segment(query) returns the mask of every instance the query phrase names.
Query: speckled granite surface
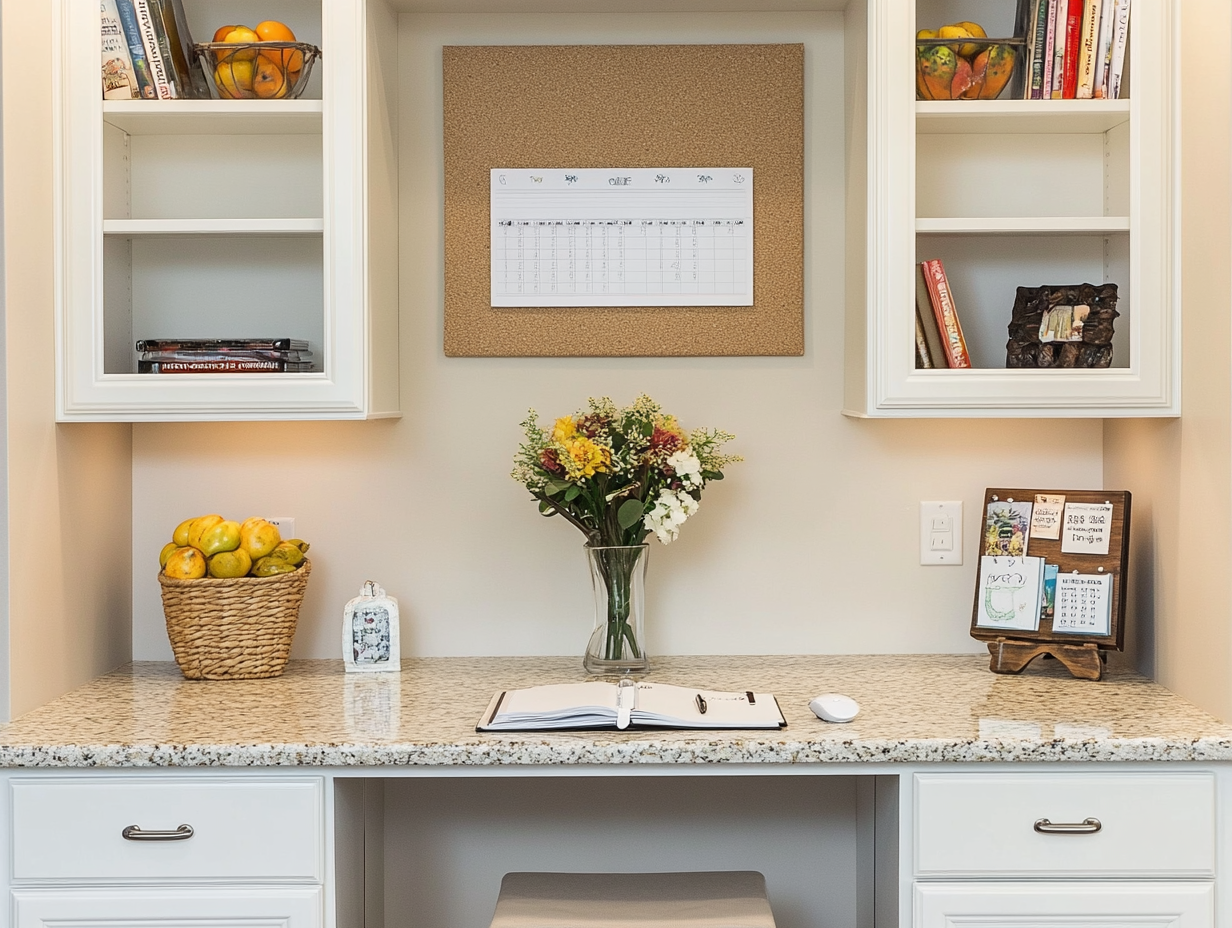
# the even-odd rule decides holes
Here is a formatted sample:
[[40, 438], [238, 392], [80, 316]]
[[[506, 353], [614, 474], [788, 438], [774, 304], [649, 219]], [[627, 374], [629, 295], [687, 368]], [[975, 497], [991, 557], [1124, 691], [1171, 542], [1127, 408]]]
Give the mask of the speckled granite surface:
[[[1102, 761], [1232, 760], [1232, 729], [1136, 673], [1114, 672], [1099, 684], [1075, 680], [1056, 667], [1037, 663], [1021, 677], [992, 675], [983, 656], [879, 656], [683, 657], [658, 659], [650, 679], [700, 688], [769, 691], [777, 695], [789, 727], [770, 732], [699, 732], [669, 731], [477, 734], [473, 727], [495, 690], [584, 679], [578, 658], [460, 658], [407, 660], [402, 675], [345, 675], [339, 661], [293, 661], [284, 676], [262, 682], [189, 682], [173, 664], [139, 663], [120, 669], [0, 729], [0, 767], [518, 765], [637, 764]], [[861, 703], [861, 715], [849, 725], [826, 725], [806, 707], [811, 696], [827, 691], [845, 692]]]

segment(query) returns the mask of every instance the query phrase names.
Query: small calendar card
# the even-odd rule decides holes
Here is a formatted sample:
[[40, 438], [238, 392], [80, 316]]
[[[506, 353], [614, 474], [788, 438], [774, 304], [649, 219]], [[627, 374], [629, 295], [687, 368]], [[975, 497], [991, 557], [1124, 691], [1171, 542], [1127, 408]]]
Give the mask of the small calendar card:
[[1057, 579], [1055, 609], [1052, 627], [1054, 633], [1106, 636], [1111, 633], [1112, 574], [1070, 574], [1060, 574]]
[[1112, 503], [1089, 503], [1067, 502], [1064, 508], [1064, 519], [1061, 546], [1061, 553], [1107, 555], [1109, 551], [1114, 507]]
[[747, 167], [693, 168], [490, 169], [491, 307], [590, 307], [753, 306], [753, 170]]

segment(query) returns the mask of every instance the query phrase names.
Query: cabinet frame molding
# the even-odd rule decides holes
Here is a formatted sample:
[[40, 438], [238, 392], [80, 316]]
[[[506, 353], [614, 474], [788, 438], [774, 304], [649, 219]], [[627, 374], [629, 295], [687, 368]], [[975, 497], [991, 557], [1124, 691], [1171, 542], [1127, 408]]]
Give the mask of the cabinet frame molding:
[[[323, 158], [323, 318], [322, 372], [314, 374], [192, 375], [165, 376], [105, 373], [104, 305], [103, 108], [98, 75], [98, 10], [91, 0], [53, 0], [53, 78], [56, 394], [56, 421], [147, 421], [372, 418], [398, 416], [397, 359], [397, 286], [396, 133], [379, 122], [396, 118], [396, 94], [387, 81], [396, 61], [380, 61], [380, 45], [395, 40], [394, 17], [381, 0], [326, 0], [320, 4], [323, 41], [321, 123]], [[199, 105], [197, 120], [216, 119], [223, 135], [228, 117], [249, 132], [252, 118], [216, 101], [141, 101], [153, 117], [162, 111], [182, 120]], [[368, 207], [370, 194], [393, 201], [393, 210], [382, 207], [374, 220]], [[379, 258], [372, 258], [369, 242], [378, 241]], [[375, 92], [385, 82], [387, 93]]]
[[[849, 281], [845, 415], [860, 417], [1085, 417], [1176, 416], [1180, 414], [1180, 328], [1177, 145], [1175, 74], [1178, 8], [1174, 0], [1134, 0], [1134, 40], [1131, 45], [1132, 96], [1127, 100], [1089, 102], [1091, 132], [1129, 110], [1129, 309], [1119, 321], [1129, 327], [1129, 366], [1102, 370], [948, 369], [918, 370], [913, 366], [916, 238], [916, 110], [935, 122], [946, 109], [946, 103], [916, 104], [914, 67], [915, 0], [867, 0], [866, 137], [867, 189], [858, 189], [860, 173], [849, 163], [848, 236], [861, 225], [849, 213], [866, 210], [865, 261]], [[1054, 101], [1024, 101], [1006, 114], [997, 113], [1000, 124], [1017, 118], [1043, 125], [1059, 117], [1081, 126], [1083, 100], [1050, 114]], [[850, 158], [859, 157], [860, 144], [849, 144]], [[852, 107], [861, 105], [861, 89], [856, 87]]]

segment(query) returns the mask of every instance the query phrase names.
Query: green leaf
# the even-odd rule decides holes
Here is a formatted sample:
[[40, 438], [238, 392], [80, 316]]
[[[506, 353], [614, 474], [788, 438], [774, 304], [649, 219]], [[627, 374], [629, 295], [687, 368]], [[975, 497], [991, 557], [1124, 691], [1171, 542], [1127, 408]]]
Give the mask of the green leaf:
[[717, 471], [702, 471], [702, 476], [704, 480], [711, 481], [719, 481], [724, 479], [723, 474]]
[[618, 522], [623, 529], [628, 529], [632, 527], [642, 520], [644, 513], [644, 505], [639, 499], [630, 499], [622, 503], [617, 512]]
[[539, 500], [538, 507], [540, 513], [546, 516], [556, 515], [556, 508], [552, 504], [545, 500]]
[[549, 479], [546, 483], [546, 492], [548, 496], [553, 496], [566, 490], [573, 485], [568, 482], [554, 479]]
[[568, 488], [565, 492], [564, 499], [565, 502], [570, 502], [577, 498], [581, 491], [579, 487], [575, 485]]

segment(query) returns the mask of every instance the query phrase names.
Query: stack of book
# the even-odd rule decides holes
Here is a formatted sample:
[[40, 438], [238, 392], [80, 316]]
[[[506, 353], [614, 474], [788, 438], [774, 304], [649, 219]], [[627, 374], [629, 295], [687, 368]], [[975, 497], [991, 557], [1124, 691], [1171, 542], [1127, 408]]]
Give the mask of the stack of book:
[[917, 368], [968, 368], [972, 366], [960, 323], [953, 295], [941, 260], [933, 259], [919, 264], [916, 280], [917, 291], [915, 329], [915, 355]]
[[109, 100], [209, 98], [209, 88], [203, 68], [193, 52], [193, 42], [181, 0], [100, 0], [101, 11], [103, 99]]
[[1026, 39], [1026, 52], [1023, 99], [1115, 99], [1119, 97], [1128, 39], [1130, 0], [1019, 0], [1016, 32]]
[[148, 339], [136, 342], [138, 355], [138, 373], [147, 374], [256, 373], [310, 372], [315, 369], [308, 341], [288, 338], [274, 339]]

